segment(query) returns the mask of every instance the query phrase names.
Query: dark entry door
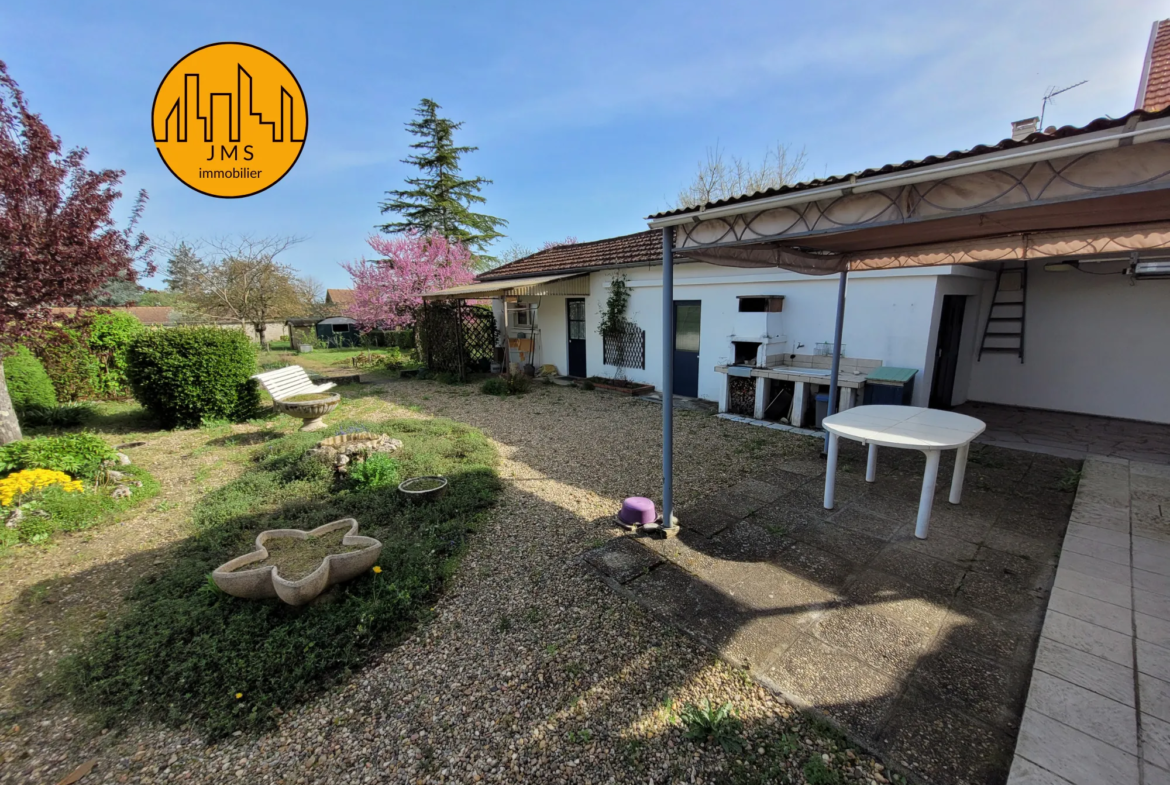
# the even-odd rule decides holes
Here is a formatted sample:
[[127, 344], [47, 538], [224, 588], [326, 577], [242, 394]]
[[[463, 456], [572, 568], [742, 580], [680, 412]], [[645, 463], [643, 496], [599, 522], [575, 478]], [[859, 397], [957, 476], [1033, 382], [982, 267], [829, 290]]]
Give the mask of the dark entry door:
[[959, 360], [959, 351], [967, 297], [962, 295], [944, 295], [936, 344], [936, 356], [929, 403], [930, 408], [950, 409], [952, 404], [955, 378]]
[[701, 310], [701, 302], [696, 300], [674, 302], [674, 371], [673, 376], [674, 394], [690, 397], [697, 397], [698, 393]]
[[568, 329], [568, 367], [567, 372], [569, 376], [581, 378], [586, 376], [586, 342], [585, 299], [567, 299]]

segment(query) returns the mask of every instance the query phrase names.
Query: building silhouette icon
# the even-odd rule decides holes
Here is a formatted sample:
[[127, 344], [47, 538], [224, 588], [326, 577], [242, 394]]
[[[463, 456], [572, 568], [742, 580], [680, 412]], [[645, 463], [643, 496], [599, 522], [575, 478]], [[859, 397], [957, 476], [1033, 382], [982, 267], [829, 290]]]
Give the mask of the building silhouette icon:
[[200, 75], [189, 73], [183, 76], [183, 88], [163, 121], [161, 138], [156, 129], [154, 142], [175, 142], [199, 141], [191, 136], [192, 122], [197, 133], [202, 122], [202, 142], [215, 143], [216, 115], [222, 120], [225, 112], [228, 118], [228, 141], [234, 143], [240, 142], [241, 119], [255, 117], [260, 125], [269, 127], [273, 142], [305, 142], [304, 132], [298, 137], [295, 132], [296, 102], [284, 86], [280, 86], [280, 108], [279, 119], [265, 120], [261, 112], [255, 111], [253, 107], [254, 86], [252, 76], [238, 63], [236, 92], [212, 92], [207, 95], [205, 105], [200, 90]]

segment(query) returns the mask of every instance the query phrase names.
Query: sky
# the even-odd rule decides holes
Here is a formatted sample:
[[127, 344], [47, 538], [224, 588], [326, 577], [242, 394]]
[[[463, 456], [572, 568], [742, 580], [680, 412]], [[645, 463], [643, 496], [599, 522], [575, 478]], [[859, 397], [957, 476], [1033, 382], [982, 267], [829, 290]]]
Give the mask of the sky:
[[[36, 110], [68, 147], [86, 147], [91, 167], [125, 169], [122, 216], [138, 188], [151, 196], [141, 227], [154, 239], [194, 239], [242, 234], [304, 237], [281, 258], [330, 288], [349, 285], [340, 262], [371, 255], [365, 240], [384, 219], [378, 212], [386, 190], [399, 187], [412, 170], [401, 163], [412, 139], [403, 126], [424, 96], [442, 104], [444, 115], [464, 124], [455, 141], [481, 148], [464, 159], [463, 174], [490, 178], [484, 211], [509, 221], [498, 251], [513, 243], [531, 247], [570, 236], [586, 241], [644, 230], [646, 215], [670, 208], [710, 146], [755, 161], [778, 142], [807, 153], [806, 180], [997, 142], [1010, 134], [1010, 121], [1038, 115], [1045, 90], [1089, 80], [1050, 104], [1044, 125], [1082, 125], [1100, 116], [1120, 116], [1132, 110], [1152, 21], [1170, 16], [1170, 3], [1135, 0], [860, 2], [727, 1], [611, 2], [285, 2], [112, 3], [6, 0], [0, 7], [0, 55]], [[304, 91], [311, 121], [304, 149], [294, 168], [271, 189], [245, 199], [216, 199], [190, 190], [168, 171], [155, 151], [150, 129], [150, 107], [161, 78], [187, 52], [216, 41], [241, 41], [269, 50], [292, 69]]]

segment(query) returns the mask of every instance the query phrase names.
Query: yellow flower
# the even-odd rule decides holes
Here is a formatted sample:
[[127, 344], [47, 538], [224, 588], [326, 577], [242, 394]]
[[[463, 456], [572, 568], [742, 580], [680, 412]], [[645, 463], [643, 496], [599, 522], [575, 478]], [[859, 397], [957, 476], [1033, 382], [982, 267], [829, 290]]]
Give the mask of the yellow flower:
[[372, 569], [375, 574], [380, 574], [382, 570], [380, 566], [374, 566]]
[[240, 692], [235, 693], [235, 697], [238, 701], [238, 699], [242, 699], [244, 693]]
[[0, 506], [6, 507], [12, 505], [13, 501], [30, 492], [42, 490], [53, 485], [60, 485], [65, 492], [79, 492], [83, 490], [83, 485], [81, 481], [72, 479], [69, 475], [62, 472], [43, 469], [33, 469], [16, 472], [0, 480]]

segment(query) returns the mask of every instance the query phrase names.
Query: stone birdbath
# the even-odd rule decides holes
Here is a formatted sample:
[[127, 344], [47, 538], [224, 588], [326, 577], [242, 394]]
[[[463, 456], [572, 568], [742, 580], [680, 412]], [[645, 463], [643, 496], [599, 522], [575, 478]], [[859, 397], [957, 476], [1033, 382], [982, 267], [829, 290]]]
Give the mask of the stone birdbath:
[[361, 463], [374, 453], [393, 453], [403, 448], [403, 442], [386, 435], [364, 431], [349, 433], [343, 433], [321, 440], [309, 453], [325, 463], [333, 466], [338, 473], [346, 473], [351, 462]]
[[274, 401], [274, 407], [277, 412], [305, 420], [299, 431], [315, 431], [327, 427], [322, 418], [334, 410], [339, 405], [341, 398], [338, 393], [305, 393]]
[[287, 604], [298, 606], [308, 603], [330, 586], [350, 580], [372, 568], [381, 553], [382, 543], [376, 539], [357, 534], [359, 524], [354, 518], [344, 518], [307, 531], [296, 529], [277, 529], [260, 532], [255, 541], [256, 549], [221, 565], [212, 572], [213, 582], [227, 594], [247, 599], [264, 599], [277, 597]]

